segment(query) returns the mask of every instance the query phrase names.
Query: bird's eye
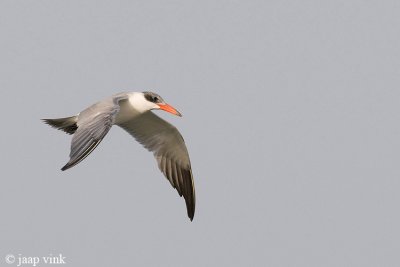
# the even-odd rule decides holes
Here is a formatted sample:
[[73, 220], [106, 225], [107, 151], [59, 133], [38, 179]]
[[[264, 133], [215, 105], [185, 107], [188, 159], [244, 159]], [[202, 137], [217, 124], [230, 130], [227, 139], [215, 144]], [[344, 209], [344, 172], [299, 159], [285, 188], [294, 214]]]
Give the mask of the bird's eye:
[[153, 97], [153, 102], [158, 102], [159, 101], [158, 97]]

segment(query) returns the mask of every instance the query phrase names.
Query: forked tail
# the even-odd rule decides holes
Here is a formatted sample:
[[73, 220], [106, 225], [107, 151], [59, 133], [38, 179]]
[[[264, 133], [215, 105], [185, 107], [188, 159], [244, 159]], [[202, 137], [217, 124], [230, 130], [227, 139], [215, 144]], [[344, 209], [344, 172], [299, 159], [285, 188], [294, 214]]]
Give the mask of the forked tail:
[[70, 117], [54, 119], [42, 119], [46, 124], [50, 125], [50, 126], [63, 131], [69, 134], [74, 134], [78, 127], [76, 123], [77, 123], [77, 116], [74, 116]]

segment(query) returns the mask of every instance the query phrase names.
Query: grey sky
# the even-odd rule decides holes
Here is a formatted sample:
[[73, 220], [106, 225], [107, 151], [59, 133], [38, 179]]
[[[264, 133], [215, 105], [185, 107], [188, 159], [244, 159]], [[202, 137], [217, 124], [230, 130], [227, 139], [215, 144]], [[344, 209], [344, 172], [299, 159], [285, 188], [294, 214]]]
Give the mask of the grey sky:
[[[400, 6], [398, 1], [0, 1], [0, 94], [2, 100], [1, 163], [0, 211], [3, 215], [0, 224], [0, 263], [6, 265], [4, 255], [40, 256], [63, 253], [69, 266], [400, 266], [399, 194], [400, 78]], [[113, 128], [101, 144], [83, 163], [63, 173], [59, 170], [68, 160], [70, 137], [43, 124], [39, 119], [74, 115], [92, 103], [120, 91], [145, 91], [155, 91], [182, 113], [182, 118], [156, 112], [180, 129], [190, 152], [197, 194], [196, 214], [192, 224], [187, 217], [184, 203], [159, 171], [152, 156], [119, 127]]]

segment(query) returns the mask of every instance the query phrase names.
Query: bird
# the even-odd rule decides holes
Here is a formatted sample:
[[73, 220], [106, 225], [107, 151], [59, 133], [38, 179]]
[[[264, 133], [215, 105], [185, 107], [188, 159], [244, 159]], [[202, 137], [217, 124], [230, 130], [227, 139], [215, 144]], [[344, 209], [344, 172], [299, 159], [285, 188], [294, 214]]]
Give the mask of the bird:
[[126, 131], [148, 150], [153, 153], [160, 170], [169, 181], [173, 188], [177, 190], [178, 194], [185, 199], [188, 217], [193, 221], [195, 210], [195, 190], [191, 164], [187, 148], [182, 136], [175, 126], [156, 115], [152, 110], [162, 110], [177, 116], [183, 117], [175, 108], [165, 102], [162, 97], [152, 92], [147, 91], [143, 92], [124, 92], [115, 94], [90, 106], [74, 116], [54, 119], [42, 119], [43, 122], [72, 136], [69, 160], [60, 170], [64, 171], [73, 167], [86, 158], [100, 143], [107, 134], [113, 125], [117, 125]]

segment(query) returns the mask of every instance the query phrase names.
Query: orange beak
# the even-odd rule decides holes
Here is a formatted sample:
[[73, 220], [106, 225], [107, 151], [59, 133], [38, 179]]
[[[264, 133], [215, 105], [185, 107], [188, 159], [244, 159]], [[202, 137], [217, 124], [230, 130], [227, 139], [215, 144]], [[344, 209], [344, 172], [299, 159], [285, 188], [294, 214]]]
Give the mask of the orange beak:
[[177, 110], [168, 104], [163, 104], [159, 103], [161, 104], [157, 104], [160, 108], [161, 109], [174, 115], [176, 115], [182, 117], [181, 113], [177, 111]]

